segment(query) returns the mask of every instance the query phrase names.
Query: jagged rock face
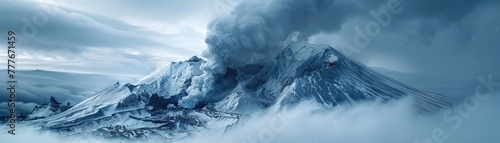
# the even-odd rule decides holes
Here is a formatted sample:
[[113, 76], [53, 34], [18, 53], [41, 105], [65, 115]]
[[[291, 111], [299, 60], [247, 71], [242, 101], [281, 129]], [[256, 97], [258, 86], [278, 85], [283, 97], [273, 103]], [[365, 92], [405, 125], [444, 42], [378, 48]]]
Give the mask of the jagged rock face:
[[[228, 69], [224, 79], [231, 79], [231, 83], [213, 95], [215, 97], [220, 97], [193, 109], [186, 109], [178, 106], [179, 100], [188, 95], [186, 91], [192, 84], [192, 78], [203, 73], [200, 67], [205, 61], [197, 57], [181, 62], [174, 62], [152, 74], [136, 84], [115, 84], [64, 112], [45, 119], [33, 121], [32, 124], [39, 125], [46, 129], [69, 135], [76, 134], [93, 134], [108, 137], [114, 137], [137, 138], [153, 136], [161, 136], [171, 140], [199, 134], [212, 134], [221, 133], [234, 124], [242, 121], [242, 115], [246, 115], [267, 109], [277, 109], [287, 106], [293, 106], [300, 101], [313, 100], [328, 107], [334, 107], [366, 100], [377, 100], [381, 101], [396, 100], [406, 96], [415, 96], [417, 111], [422, 112], [428, 112], [452, 104], [439, 95], [431, 94], [414, 89], [377, 73], [356, 62], [349, 59], [329, 46], [296, 43], [289, 46], [265, 65], [254, 65], [239, 69]], [[55, 100], [54, 104], [60, 103]]]
[[50, 98], [50, 102], [49, 102], [51, 107], [58, 107], [62, 104], [56, 100], [52, 95]]
[[63, 105], [59, 102], [53, 97], [51, 96], [48, 104], [46, 103], [39, 106], [37, 106], [33, 109], [31, 113], [28, 114], [28, 116], [27, 120], [33, 120], [45, 118], [55, 115], [67, 110], [73, 106], [68, 105], [70, 104], [68, 103], [67, 105]]

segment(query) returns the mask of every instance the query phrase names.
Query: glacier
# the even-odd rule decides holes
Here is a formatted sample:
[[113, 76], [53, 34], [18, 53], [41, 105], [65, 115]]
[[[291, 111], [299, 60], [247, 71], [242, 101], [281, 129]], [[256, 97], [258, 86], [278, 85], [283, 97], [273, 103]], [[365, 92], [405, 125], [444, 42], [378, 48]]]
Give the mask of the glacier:
[[238, 69], [227, 69], [221, 80], [217, 82], [221, 89], [206, 95], [213, 98], [196, 104], [195, 108], [186, 108], [179, 105], [180, 100], [188, 95], [187, 90], [192, 84], [192, 79], [203, 74], [202, 65], [208, 62], [195, 56], [186, 61], [174, 62], [160, 69], [136, 83], [116, 83], [102, 90], [95, 95], [60, 113], [41, 119], [24, 122], [66, 136], [84, 134], [115, 138], [129, 138], [133, 139], [142, 138], [161, 137], [170, 140], [177, 140], [192, 136], [222, 134], [245, 122], [250, 115], [261, 111], [270, 112], [276, 112], [282, 109], [295, 106], [304, 101], [313, 101], [323, 105], [325, 109], [336, 108], [347, 109], [351, 105], [366, 101], [372, 101], [385, 102], [411, 96], [413, 100], [416, 114], [428, 114], [453, 105], [454, 101], [438, 94], [419, 90], [411, 87], [380, 74], [353, 60], [327, 45], [316, 45], [304, 43], [291, 43], [264, 65], [253, 65]]

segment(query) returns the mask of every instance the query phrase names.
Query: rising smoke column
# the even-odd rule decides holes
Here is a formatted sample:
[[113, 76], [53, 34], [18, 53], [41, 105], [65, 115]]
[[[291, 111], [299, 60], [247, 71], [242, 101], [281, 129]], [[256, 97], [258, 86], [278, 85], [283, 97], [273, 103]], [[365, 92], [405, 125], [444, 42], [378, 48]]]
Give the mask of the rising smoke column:
[[283, 42], [292, 37], [297, 40], [302, 41], [306, 41], [310, 36], [324, 32], [332, 32], [340, 29], [341, 25], [348, 16], [352, 15], [356, 8], [354, 4], [345, 1], [325, 0], [247, 0], [236, 6], [232, 12], [214, 19], [208, 26], [209, 31], [205, 41], [208, 46], [208, 50], [204, 52], [204, 56], [209, 60], [202, 68], [205, 72], [203, 75], [193, 78], [192, 86], [188, 88], [188, 96], [183, 98], [180, 102], [182, 107], [191, 108], [215, 95], [217, 91], [225, 88], [220, 84], [221, 78], [226, 72], [228, 68], [235, 69], [239, 69], [248, 66], [265, 64], [271, 57], [284, 48]]

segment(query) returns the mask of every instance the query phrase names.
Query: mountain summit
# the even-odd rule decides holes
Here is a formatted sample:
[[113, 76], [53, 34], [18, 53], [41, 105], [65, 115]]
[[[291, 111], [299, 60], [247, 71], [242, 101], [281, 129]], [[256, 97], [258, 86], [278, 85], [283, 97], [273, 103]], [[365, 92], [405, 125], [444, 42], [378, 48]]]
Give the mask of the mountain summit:
[[239, 122], [243, 122], [242, 117], [260, 111], [274, 111], [283, 107], [296, 105], [302, 101], [316, 101], [329, 109], [364, 101], [378, 101], [383, 102], [400, 99], [407, 96], [412, 96], [415, 102], [416, 111], [420, 113], [430, 113], [445, 107], [451, 106], [452, 102], [443, 96], [415, 89], [375, 72], [363, 65], [350, 59], [331, 47], [324, 45], [316, 45], [301, 43], [292, 43], [265, 64], [261, 65], [252, 65], [238, 69], [227, 69], [221, 80], [213, 81], [214, 88], [218, 89], [205, 96], [210, 99], [198, 102], [194, 108], [186, 108], [180, 105], [181, 100], [188, 95], [187, 91], [193, 84], [193, 78], [203, 74], [203, 65], [208, 62], [196, 56], [185, 61], [174, 62], [148, 76], [138, 83], [132, 84], [125, 84], [115, 83], [92, 97], [59, 114], [44, 119], [32, 121], [32, 123], [40, 126], [44, 129], [62, 133], [67, 135], [80, 134], [94, 134], [107, 137], [139, 138], [153, 136], [161, 136], [171, 140], [199, 134], [207, 134], [222, 133], [232, 126]]

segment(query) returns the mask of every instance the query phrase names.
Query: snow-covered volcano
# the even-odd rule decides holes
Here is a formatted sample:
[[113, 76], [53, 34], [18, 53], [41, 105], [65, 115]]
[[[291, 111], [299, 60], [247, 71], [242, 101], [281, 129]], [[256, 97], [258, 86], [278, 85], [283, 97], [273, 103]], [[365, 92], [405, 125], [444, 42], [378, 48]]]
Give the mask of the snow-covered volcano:
[[322, 104], [327, 108], [348, 108], [348, 105], [363, 101], [382, 101], [397, 100], [407, 96], [413, 96], [415, 103], [415, 111], [422, 113], [429, 113], [444, 107], [451, 107], [451, 101], [440, 95], [415, 89], [377, 73], [370, 69], [348, 58], [331, 47], [324, 45], [314, 45], [302, 43], [295, 43], [288, 46], [264, 65], [258, 65], [237, 69], [228, 69], [223, 78], [215, 83], [220, 89], [205, 96], [214, 97], [209, 100], [198, 103], [194, 108], [184, 108], [178, 105], [184, 96], [188, 96], [187, 91], [192, 84], [193, 77], [204, 74], [200, 67], [207, 62], [197, 57], [181, 62], [175, 62], [145, 78], [141, 82], [134, 84], [114, 84], [88, 99], [61, 113], [47, 118], [30, 122], [45, 129], [69, 135], [80, 134], [92, 134], [108, 137], [117, 137], [136, 138], [154, 136], [160, 136], [170, 139], [176, 139], [199, 134], [217, 134], [225, 132], [232, 126], [244, 121], [245, 116], [261, 111], [272, 112], [284, 107], [293, 106], [302, 101], [312, 100]]

